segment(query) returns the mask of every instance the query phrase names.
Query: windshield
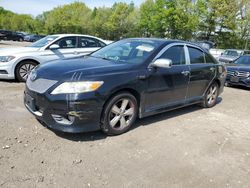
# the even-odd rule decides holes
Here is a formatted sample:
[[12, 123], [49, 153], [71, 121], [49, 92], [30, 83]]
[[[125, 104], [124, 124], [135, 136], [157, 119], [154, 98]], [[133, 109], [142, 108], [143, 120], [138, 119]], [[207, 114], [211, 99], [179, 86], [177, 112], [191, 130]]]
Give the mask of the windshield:
[[59, 37], [57, 36], [49, 36], [45, 37], [37, 41], [31, 45], [29, 46], [31, 47], [40, 48], [45, 46], [53, 41], [57, 38]]
[[118, 62], [132, 63], [137, 64], [141, 63], [145, 60], [163, 43], [162, 41], [133, 39], [128, 39], [126, 40], [122, 40], [111, 44], [91, 54], [90, 56], [98, 58], [101, 58]]
[[236, 64], [240, 64], [250, 66], [250, 56], [241, 56], [241, 57], [237, 59], [234, 63]]
[[240, 54], [236, 51], [230, 50], [226, 50], [223, 54], [223, 55], [234, 56], [239, 56]]

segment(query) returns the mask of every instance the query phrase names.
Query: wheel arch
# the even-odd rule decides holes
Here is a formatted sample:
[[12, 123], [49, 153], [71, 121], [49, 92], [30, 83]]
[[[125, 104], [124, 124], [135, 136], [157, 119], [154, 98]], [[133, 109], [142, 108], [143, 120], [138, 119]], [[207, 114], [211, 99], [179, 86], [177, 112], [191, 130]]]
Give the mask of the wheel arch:
[[29, 59], [23, 59], [21, 60], [17, 63], [16, 64], [14, 67], [14, 70], [12, 69], [14, 72], [14, 77], [17, 81], [17, 69], [20, 64], [26, 61], [28, 61], [36, 63], [38, 65], [41, 63], [36, 60], [31, 58], [27, 58]]
[[26, 59], [23, 59], [17, 63], [16, 64], [14, 69], [15, 77], [16, 75], [16, 71], [18, 66], [22, 63], [26, 61], [30, 61], [36, 63], [37, 65], [41, 63], [40, 62], [34, 59], [30, 58]]
[[139, 106], [138, 107], [140, 106], [141, 97], [139, 92], [135, 89], [127, 87], [128, 88], [123, 88], [116, 90], [110, 94], [108, 98], [107, 97], [106, 101], [103, 106], [104, 107], [109, 100], [113, 97], [119, 93], [126, 92], [130, 93], [131, 94], [135, 97], [137, 101]]
[[214, 78], [216, 79], [213, 79], [207, 87], [203, 95], [205, 95], [208, 90], [213, 83], [217, 83], [219, 88], [221, 87], [221, 82], [218, 78]]
[[128, 88], [123, 88], [116, 90], [110, 94], [104, 103], [103, 106], [101, 114], [101, 122], [102, 120], [102, 119], [105, 107], [107, 104], [112, 98], [113, 97], [118, 94], [123, 92], [127, 92], [131, 94], [136, 98], [138, 106], [139, 111], [140, 111], [140, 107], [141, 107], [140, 103], [141, 101], [141, 97], [140, 93], [136, 90], [132, 88], [126, 87]]

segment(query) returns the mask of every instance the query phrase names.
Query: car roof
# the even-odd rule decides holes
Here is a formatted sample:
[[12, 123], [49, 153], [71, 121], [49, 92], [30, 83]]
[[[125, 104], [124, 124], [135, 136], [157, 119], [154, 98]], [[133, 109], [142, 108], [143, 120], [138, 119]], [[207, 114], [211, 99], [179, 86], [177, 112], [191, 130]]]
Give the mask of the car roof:
[[236, 51], [245, 52], [249, 52], [250, 50], [246, 50], [236, 49], [227, 49], [224, 51], [228, 50], [226, 51]]
[[204, 48], [197, 44], [193, 42], [180, 40], [174, 39], [158, 38], [152, 38], [148, 37], [150, 38], [126, 38], [122, 40], [139, 40], [150, 41], [161, 42], [166, 45], [173, 43], [180, 43], [189, 44], [198, 48], [199, 48], [205, 52], [209, 53], [207, 52], [209, 52], [208, 49]]
[[107, 43], [107, 41], [103, 39], [93, 36], [89, 35], [77, 34], [53, 34], [51, 35], [47, 35], [50, 36], [56, 36], [61, 38], [62, 37], [77, 37], [75, 36], [89, 37], [97, 39], [105, 43]]

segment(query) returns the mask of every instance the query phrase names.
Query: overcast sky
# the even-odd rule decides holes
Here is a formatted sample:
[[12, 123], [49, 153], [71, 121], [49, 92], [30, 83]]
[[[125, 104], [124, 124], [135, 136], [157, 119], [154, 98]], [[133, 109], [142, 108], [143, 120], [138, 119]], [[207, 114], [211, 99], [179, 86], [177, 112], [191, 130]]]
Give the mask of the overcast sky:
[[[38, 16], [37, 15], [42, 13], [42, 12], [50, 10], [57, 6], [71, 3], [77, 1], [75, 0], [22, 0], [24, 1], [18, 0], [0, 0], [0, 6], [8, 10], [10, 10], [17, 13], [30, 14], [34, 16]], [[114, 2], [125, 2], [130, 4], [131, 0], [77, 0], [84, 2], [87, 6], [91, 8], [104, 6], [108, 7], [112, 6]], [[145, 0], [134, 0], [135, 5], [139, 5]]]

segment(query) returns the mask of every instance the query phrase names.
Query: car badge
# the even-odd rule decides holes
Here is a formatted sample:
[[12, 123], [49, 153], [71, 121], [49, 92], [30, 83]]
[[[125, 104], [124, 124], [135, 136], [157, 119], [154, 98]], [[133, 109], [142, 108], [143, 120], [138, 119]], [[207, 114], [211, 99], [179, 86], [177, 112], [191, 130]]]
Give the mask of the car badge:
[[234, 73], [234, 76], [238, 76], [239, 74], [238, 70], [237, 72], [236, 70]]

